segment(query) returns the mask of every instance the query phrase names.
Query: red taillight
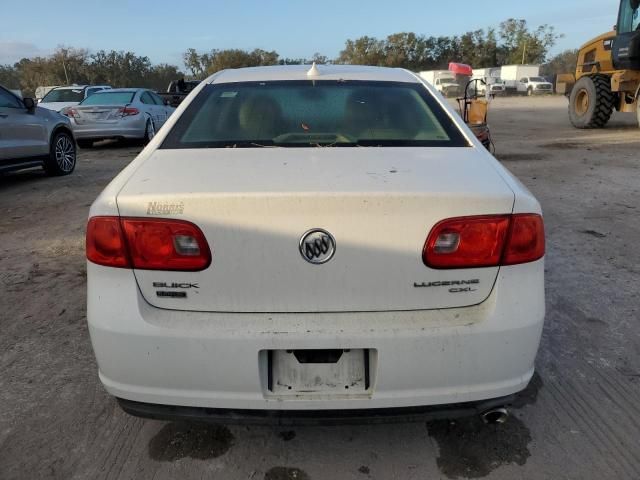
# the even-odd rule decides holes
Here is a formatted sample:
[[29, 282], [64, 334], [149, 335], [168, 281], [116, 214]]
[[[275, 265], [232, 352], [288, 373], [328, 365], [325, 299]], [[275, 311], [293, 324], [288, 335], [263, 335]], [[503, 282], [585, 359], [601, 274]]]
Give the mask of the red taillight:
[[107, 266], [125, 268], [131, 267], [122, 230], [118, 217], [94, 217], [89, 220], [87, 227], [86, 240], [86, 255], [89, 260], [94, 263]]
[[69, 108], [64, 111], [64, 115], [65, 115], [71, 118], [75, 118], [78, 116], [78, 112], [76, 109], [72, 108]]
[[211, 254], [206, 240], [200, 229], [191, 223], [177, 220], [157, 219], [133, 219], [123, 218], [122, 223], [134, 268], [142, 269], [163, 270], [197, 271], [206, 269], [209, 265], [211, 260]]
[[[207, 242], [201, 230], [193, 224], [185, 221], [164, 219], [127, 218], [109, 217], [95, 217], [90, 219], [87, 231], [87, 259], [98, 264], [116, 267], [155, 270], [198, 271], [206, 269], [211, 261], [211, 253]], [[99, 251], [94, 245], [107, 245]], [[116, 237], [120, 239], [119, 243], [115, 241]]]
[[123, 107], [118, 110], [118, 112], [122, 117], [138, 115], [140, 111], [136, 108], [132, 107]]
[[529, 262], [537, 260], [544, 256], [545, 250], [545, 241], [544, 224], [541, 216], [534, 214], [517, 214], [512, 216], [509, 238], [504, 253], [502, 261], [502, 265], [511, 265]]
[[423, 262], [429, 267], [439, 269], [472, 268], [519, 264], [537, 260], [544, 255], [544, 230], [542, 216], [535, 214], [518, 214], [516, 215], [499, 215], [464, 217], [448, 219], [440, 222], [431, 230], [423, 249]]

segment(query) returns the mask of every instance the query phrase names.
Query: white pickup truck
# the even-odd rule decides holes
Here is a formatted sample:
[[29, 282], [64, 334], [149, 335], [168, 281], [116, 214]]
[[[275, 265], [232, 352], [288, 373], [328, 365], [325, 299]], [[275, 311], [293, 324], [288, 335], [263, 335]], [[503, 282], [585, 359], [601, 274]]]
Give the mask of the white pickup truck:
[[553, 94], [553, 85], [547, 81], [543, 78], [538, 76], [533, 76], [531, 77], [523, 77], [518, 81], [516, 86], [518, 93], [525, 94], [529, 96], [540, 94]]
[[446, 97], [453, 97], [458, 95], [460, 91], [460, 86], [456, 79], [455, 74], [447, 70], [439, 70], [435, 71], [423, 71], [419, 72], [419, 76], [436, 88], [441, 93]]
[[474, 69], [473, 72], [472, 80], [482, 80], [478, 82], [474, 82], [477, 89], [477, 95], [486, 95], [488, 87], [489, 95], [501, 95], [506, 93], [506, 86], [504, 81], [500, 76], [501, 72], [501, 68], [485, 68], [481, 69]]

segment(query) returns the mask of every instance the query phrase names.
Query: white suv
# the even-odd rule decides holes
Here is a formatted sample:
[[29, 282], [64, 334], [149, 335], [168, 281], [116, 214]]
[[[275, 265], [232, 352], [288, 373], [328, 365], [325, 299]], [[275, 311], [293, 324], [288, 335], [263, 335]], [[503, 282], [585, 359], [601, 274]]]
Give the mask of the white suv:
[[73, 85], [75, 86], [59, 87], [50, 90], [39, 102], [39, 106], [65, 114], [68, 108], [75, 106], [93, 94], [106, 89], [112, 89], [107, 85]]
[[200, 84], [137, 158], [115, 178], [92, 205], [87, 229], [88, 323], [102, 383], [128, 413], [157, 418], [224, 418], [288, 416], [361, 414], [454, 407], [450, 414], [489, 412], [485, 419], [504, 420], [504, 407], [531, 379], [544, 320], [544, 233], [540, 207], [534, 196], [487, 152], [444, 99], [416, 75], [406, 70], [337, 65], [246, 68], [219, 72]]

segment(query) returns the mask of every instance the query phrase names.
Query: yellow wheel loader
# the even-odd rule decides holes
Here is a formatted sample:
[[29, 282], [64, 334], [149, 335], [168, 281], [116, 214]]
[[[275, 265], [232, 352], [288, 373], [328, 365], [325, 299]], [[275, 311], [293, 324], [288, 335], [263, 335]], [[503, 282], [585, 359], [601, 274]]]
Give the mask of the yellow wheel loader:
[[617, 25], [614, 31], [601, 35], [582, 46], [579, 51], [575, 77], [569, 78], [565, 75], [558, 76], [558, 91], [569, 95], [569, 114], [571, 122], [576, 128], [601, 128], [606, 125], [615, 109], [621, 112], [636, 112], [640, 125], [640, 0], [621, 0]]

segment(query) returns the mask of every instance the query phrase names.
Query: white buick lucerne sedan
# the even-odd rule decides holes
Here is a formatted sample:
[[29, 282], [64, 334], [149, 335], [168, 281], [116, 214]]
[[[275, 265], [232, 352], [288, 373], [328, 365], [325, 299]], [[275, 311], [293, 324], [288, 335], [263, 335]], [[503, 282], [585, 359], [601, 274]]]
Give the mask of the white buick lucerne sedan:
[[102, 383], [128, 413], [154, 418], [243, 419], [253, 420], [424, 414], [442, 415], [481, 414], [486, 421], [505, 421], [507, 406], [531, 379], [544, 320], [544, 230], [540, 206], [531, 193], [488, 153], [442, 97], [412, 72], [400, 69], [316, 65], [250, 68], [217, 72], [194, 90], [137, 158], [110, 183], [91, 207], [87, 229], [88, 323]]

